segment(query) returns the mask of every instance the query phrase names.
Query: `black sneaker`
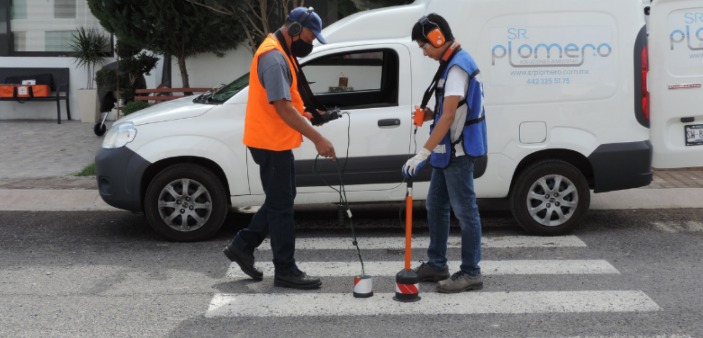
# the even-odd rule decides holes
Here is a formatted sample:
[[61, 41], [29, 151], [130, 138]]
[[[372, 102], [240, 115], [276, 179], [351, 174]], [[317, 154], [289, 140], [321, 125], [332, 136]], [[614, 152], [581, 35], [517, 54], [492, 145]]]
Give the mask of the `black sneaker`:
[[223, 251], [225, 255], [229, 260], [237, 263], [244, 273], [251, 277], [253, 279], [259, 281], [263, 279], [263, 274], [260, 270], [256, 269], [254, 265], [255, 259], [253, 253], [247, 253], [234, 247], [230, 246], [226, 246]]
[[320, 288], [321, 284], [320, 278], [309, 276], [296, 267], [284, 273], [276, 271], [274, 281], [274, 286], [284, 287], [307, 290]]
[[412, 270], [416, 272], [418, 282], [436, 282], [447, 279], [450, 275], [447, 266], [443, 269], [436, 269], [428, 264], [424, 262], [420, 261], [421, 265]]

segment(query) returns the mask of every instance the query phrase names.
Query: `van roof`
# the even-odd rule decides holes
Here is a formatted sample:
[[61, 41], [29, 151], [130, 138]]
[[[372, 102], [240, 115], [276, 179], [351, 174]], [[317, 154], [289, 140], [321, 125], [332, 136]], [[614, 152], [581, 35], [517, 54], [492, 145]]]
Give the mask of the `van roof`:
[[[630, 0], [624, 1], [616, 6], [612, 6], [612, 0], [593, 0], [586, 2], [578, 0], [545, 0], [537, 2], [527, 2], [515, 0], [498, 1], [494, 0], [415, 0], [412, 4], [387, 7], [359, 12], [344, 18], [323, 29], [323, 34], [329, 43], [338, 43], [342, 42], [396, 39], [410, 38], [412, 27], [422, 16], [432, 12], [439, 13], [459, 29], [461, 24], [467, 20], [484, 20], [488, 17], [495, 17], [500, 15], [525, 13], [532, 10], [548, 8], [553, 10], [590, 11], [606, 10], [611, 13], [629, 13], [621, 17], [631, 20], [639, 12], [644, 25], [644, 15], [642, 9], [642, 3], [651, 0]], [[477, 7], [481, 7], [482, 13], [476, 13], [472, 10]]]
[[351, 41], [386, 39], [394, 39], [406, 37], [409, 39], [412, 28], [415, 22], [425, 13], [429, 0], [417, 0], [410, 5], [393, 6], [359, 12], [344, 18], [332, 24], [323, 30], [323, 35], [329, 43], [335, 43]]

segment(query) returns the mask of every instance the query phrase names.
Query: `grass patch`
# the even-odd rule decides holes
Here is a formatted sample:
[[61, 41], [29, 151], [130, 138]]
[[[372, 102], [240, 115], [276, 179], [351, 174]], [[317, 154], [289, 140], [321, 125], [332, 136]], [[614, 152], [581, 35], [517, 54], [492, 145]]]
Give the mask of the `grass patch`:
[[83, 170], [76, 174], [76, 176], [94, 176], [96, 175], [96, 171], [95, 164], [93, 163], [88, 165], [83, 169]]

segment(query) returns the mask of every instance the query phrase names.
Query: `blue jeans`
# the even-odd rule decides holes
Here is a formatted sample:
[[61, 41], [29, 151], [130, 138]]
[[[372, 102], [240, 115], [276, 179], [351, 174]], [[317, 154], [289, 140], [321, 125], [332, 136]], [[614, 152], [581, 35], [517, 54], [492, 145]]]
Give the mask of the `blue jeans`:
[[264, 203], [253, 217], [247, 228], [240, 230], [233, 239], [231, 245], [251, 254], [262, 242], [270, 233], [273, 261], [276, 271], [285, 272], [295, 267], [294, 253], [295, 249], [294, 201], [296, 194], [294, 157], [292, 151], [275, 151], [253, 148], [248, 148], [255, 162], [259, 165], [262, 185], [266, 196]]
[[426, 204], [428, 215], [428, 226], [430, 234], [430, 243], [428, 249], [428, 264], [434, 268], [442, 269], [447, 266], [446, 252], [450, 226], [450, 207], [459, 221], [461, 229], [461, 262], [460, 270], [474, 276], [480, 274], [479, 264], [481, 257], [481, 222], [473, 183], [474, 159], [469, 156], [458, 156], [451, 159], [447, 169], [433, 169]]

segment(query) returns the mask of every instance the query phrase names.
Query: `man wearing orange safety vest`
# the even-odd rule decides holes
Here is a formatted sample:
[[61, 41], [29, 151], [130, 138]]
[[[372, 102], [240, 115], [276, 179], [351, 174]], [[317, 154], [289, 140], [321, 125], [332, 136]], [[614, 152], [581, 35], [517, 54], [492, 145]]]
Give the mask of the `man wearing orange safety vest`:
[[248, 148], [254, 160], [260, 167], [260, 177], [266, 197], [264, 203], [253, 217], [247, 228], [240, 230], [224, 251], [225, 255], [240, 266], [243, 272], [255, 280], [263, 280], [263, 273], [255, 267], [254, 251], [270, 233], [274, 267], [274, 285], [299, 289], [318, 289], [321, 285], [321, 279], [307, 275], [297, 268], [294, 257], [295, 237], [293, 208], [296, 189], [293, 149], [299, 147], [304, 136], [313, 142], [320, 156], [336, 158], [332, 143], [314, 129], [308, 120], [312, 114], [305, 112], [304, 102], [298, 89], [298, 74], [297, 63], [293, 58], [306, 56], [311, 52], [315, 38], [321, 43], [327, 43], [321, 34], [322, 21], [312, 8], [298, 7], [291, 11], [282, 27], [263, 41], [254, 55], [250, 71], [248, 101], [246, 111], [243, 142]]

